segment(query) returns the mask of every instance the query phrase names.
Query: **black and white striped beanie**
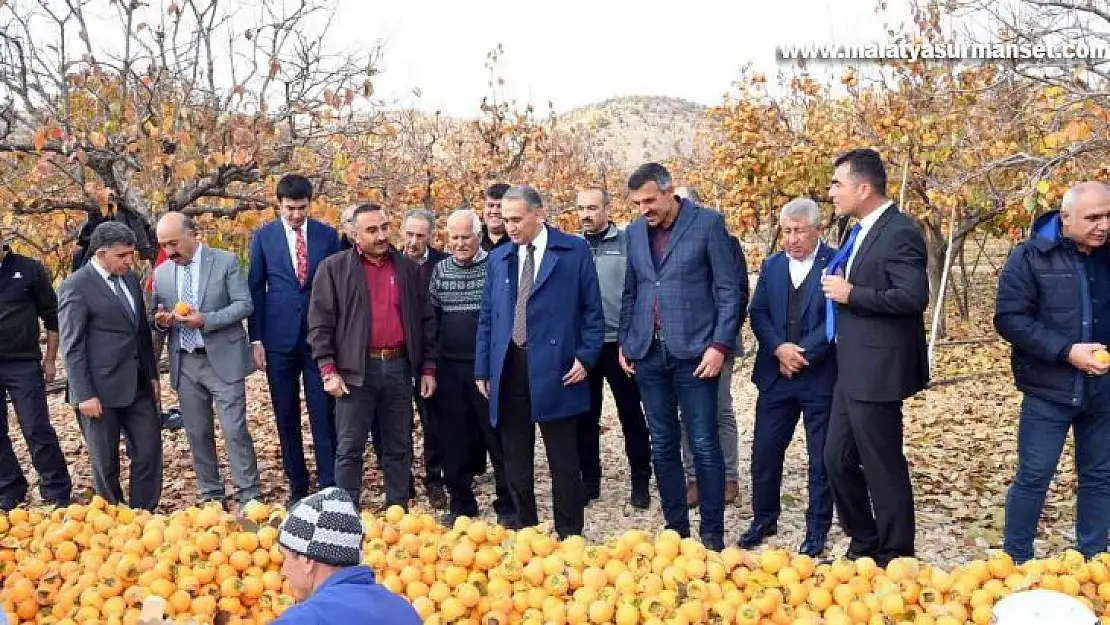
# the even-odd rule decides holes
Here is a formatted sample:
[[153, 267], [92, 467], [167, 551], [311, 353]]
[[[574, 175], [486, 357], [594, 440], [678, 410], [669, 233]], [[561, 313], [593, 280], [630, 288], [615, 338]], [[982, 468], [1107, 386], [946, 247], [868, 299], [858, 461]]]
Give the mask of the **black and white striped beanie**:
[[346, 490], [335, 487], [328, 487], [299, 501], [289, 512], [287, 517], [281, 525], [278, 542], [284, 547], [317, 562], [339, 567], [360, 565], [363, 534], [363, 526], [356, 507]]

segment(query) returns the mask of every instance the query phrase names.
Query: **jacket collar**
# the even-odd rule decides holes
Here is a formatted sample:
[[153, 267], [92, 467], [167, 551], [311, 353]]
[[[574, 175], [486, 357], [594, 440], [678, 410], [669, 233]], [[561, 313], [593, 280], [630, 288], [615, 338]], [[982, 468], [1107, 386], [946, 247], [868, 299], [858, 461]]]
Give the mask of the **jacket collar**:
[[315, 589], [314, 594], [320, 593], [326, 588], [343, 584], [372, 585], [376, 583], [373, 571], [368, 566], [361, 565], [342, 568], [336, 571]]

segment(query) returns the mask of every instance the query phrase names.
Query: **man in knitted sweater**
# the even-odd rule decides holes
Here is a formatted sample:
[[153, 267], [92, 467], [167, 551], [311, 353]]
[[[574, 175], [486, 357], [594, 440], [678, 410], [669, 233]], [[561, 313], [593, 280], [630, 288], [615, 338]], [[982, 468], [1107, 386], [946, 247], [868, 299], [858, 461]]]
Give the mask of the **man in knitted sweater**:
[[453, 254], [433, 267], [429, 283], [429, 297], [436, 314], [441, 348], [437, 368], [436, 416], [441, 440], [452, 442], [442, 447], [444, 480], [449, 497], [449, 510], [444, 520], [450, 526], [457, 516], [477, 517], [479, 511], [472, 487], [475, 451], [488, 448], [493, 465], [497, 497], [493, 506], [501, 525], [515, 527], [515, 511], [504, 475], [501, 442], [489, 419], [489, 401], [477, 389], [473, 378], [477, 326], [486, 274], [487, 253], [480, 245], [481, 223], [475, 211], [460, 209], [448, 216], [447, 229]]
[[283, 556], [282, 573], [288, 581], [297, 604], [289, 608], [272, 623], [276, 625], [310, 625], [341, 623], [368, 625], [415, 625], [421, 622], [417, 612], [407, 600], [376, 583], [372, 569], [360, 563], [362, 555], [363, 525], [355, 506], [346, 489], [329, 487], [299, 501], [289, 512], [280, 529], [278, 540]]

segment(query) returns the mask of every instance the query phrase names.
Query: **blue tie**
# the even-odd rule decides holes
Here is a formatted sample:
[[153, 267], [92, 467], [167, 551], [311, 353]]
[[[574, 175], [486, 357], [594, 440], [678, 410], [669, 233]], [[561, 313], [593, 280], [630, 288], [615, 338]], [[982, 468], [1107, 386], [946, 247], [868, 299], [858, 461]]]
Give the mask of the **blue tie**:
[[[856, 223], [851, 230], [848, 238], [844, 244], [826, 267], [826, 275], [834, 275], [836, 271], [842, 267], [845, 267], [854, 247], [856, 240], [861, 228], [860, 224]], [[826, 336], [829, 343], [833, 343], [836, 336], [836, 308], [835, 304], [832, 300], [826, 299]]]

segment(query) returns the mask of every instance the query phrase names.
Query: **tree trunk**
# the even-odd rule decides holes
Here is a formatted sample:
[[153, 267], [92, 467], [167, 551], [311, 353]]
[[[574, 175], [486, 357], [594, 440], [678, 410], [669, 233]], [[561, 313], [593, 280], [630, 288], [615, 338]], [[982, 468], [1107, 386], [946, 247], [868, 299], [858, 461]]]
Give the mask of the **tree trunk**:
[[[947, 239], [943, 230], [939, 225], [926, 223], [920, 225], [926, 242], [927, 272], [930, 291], [929, 302], [929, 310], [934, 311], [940, 300], [940, 288], [943, 274], [945, 257], [947, 250]], [[938, 319], [938, 338], [946, 337], [946, 317], [942, 309]]]

